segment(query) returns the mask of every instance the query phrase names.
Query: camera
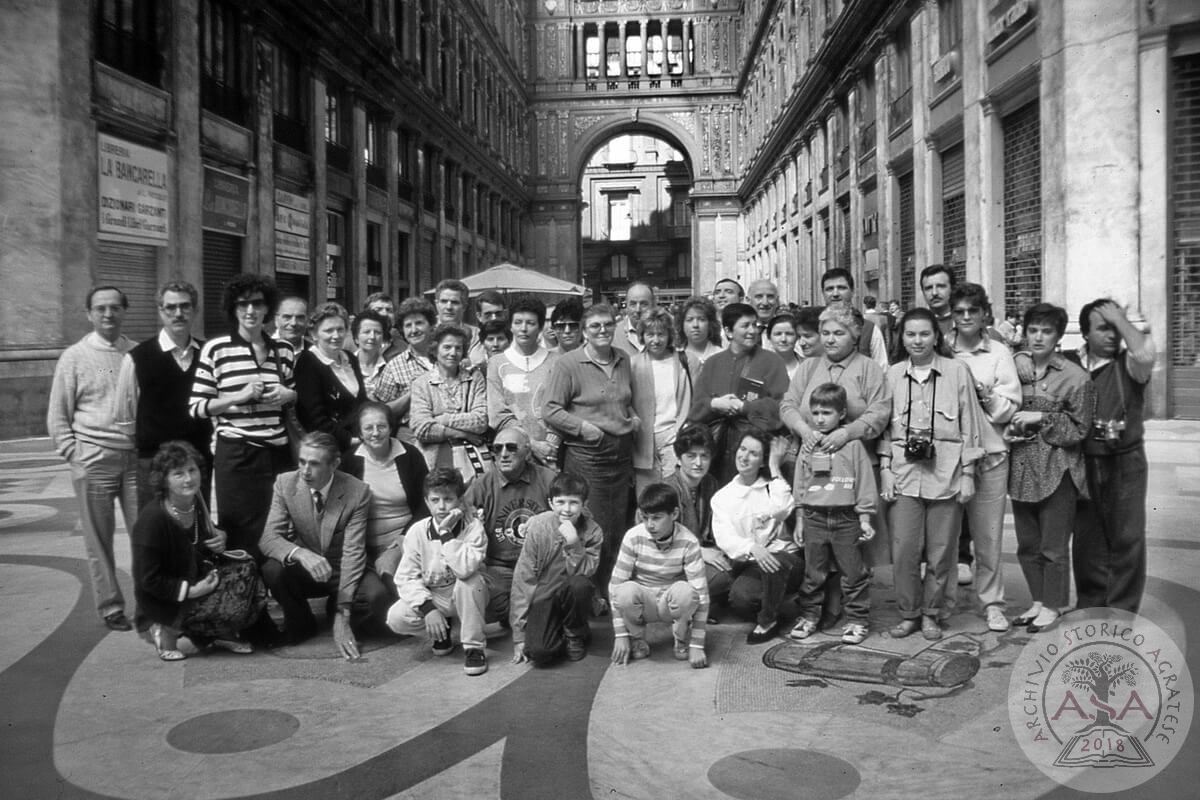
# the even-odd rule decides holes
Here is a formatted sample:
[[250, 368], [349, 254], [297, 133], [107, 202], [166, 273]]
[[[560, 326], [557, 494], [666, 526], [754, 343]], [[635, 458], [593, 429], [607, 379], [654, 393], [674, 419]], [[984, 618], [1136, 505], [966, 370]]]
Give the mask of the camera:
[[1105, 442], [1108, 446], [1115, 447], [1120, 441], [1121, 435], [1126, 429], [1125, 419], [1098, 420], [1093, 421], [1093, 439]]
[[811, 454], [810, 461], [813, 474], [826, 474], [832, 472], [832, 454], [815, 451]]
[[904, 444], [904, 453], [907, 460], [911, 462], [924, 461], [933, 459], [935, 455], [935, 448], [932, 439], [925, 433], [910, 433]]

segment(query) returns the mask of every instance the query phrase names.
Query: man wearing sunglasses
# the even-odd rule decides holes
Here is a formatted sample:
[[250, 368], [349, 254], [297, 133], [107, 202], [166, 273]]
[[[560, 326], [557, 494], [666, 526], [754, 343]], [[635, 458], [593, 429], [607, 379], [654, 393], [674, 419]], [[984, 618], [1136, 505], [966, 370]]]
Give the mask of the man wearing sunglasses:
[[149, 479], [150, 465], [161, 444], [171, 440], [184, 440], [193, 445], [202, 457], [201, 471], [202, 497], [206, 503], [211, 503], [212, 467], [212, 424], [210, 419], [191, 417], [188, 408], [198, 357], [204, 342], [192, 337], [192, 326], [199, 299], [197, 289], [188, 282], [171, 282], [159, 289], [157, 299], [158, 313], [162, 326], [159, 333], [135, 346], [123, 359], [117, 385], [116, 424], [133, 442], [137, 451], [137, 489], [139, 509], [154, 498], [154, 489]]
[[475, 509], [487, 534], [487, 550], [483, 574], [489, 593], [486, 621], [507, 621], [513, 573], [524, 541], [526, 522], [536, 514], [549, 509], [548, 500], [549, 489], [556, 472], [532, 462], [529, 436], [519, 426], [511, 425], [498, 432], [491, 446], [495, 464], [489, 471], [472, 482], [465, 496], [466, 504]]

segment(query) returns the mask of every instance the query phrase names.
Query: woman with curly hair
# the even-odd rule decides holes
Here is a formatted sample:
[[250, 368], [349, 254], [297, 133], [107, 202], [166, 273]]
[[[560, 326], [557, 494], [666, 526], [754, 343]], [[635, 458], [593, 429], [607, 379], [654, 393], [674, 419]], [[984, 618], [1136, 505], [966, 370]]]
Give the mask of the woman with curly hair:
[[162, 661], [179, 661], [187, 656], [178, 646], [178, 637], [185, 636], [200, 648], [216, 647], [240, 654], [252, 653], [252, 646], [240, 639], [240, 632], [254, 621], [265, 604], [265, 590], [248, 555], [242, 552], [233, 569], [220, 578], [215, 562], [226, 550], [226, 534], [212, 525], [200, 494], [200, 456], [193, 446], [183, 441], [164, 442], [152, 461], [149, 481], [157, 498], [142, 509], [131, 533], [138, 630], [149, 635]]

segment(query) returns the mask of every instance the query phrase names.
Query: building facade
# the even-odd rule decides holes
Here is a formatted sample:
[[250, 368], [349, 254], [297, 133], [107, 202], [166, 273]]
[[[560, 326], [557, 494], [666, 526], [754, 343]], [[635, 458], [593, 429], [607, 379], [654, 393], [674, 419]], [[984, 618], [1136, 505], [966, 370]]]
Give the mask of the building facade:
[[[932, 262], [987, 286], [999, 313], [1043, 298], [1074, 310], [1094, 296], [1109, 295], [1142, 311], [1162, 353], [1150, 396], [1154, 414], [1200, 417], [1200, 11], [1187, 0], [984, 0], [320, 0], [295, 4], [274, 0], [55, 0], [5, 5], [0, 100], [7, 126], [0, 144], [0, 216], [4, 221], [0, 268], [0, 437], [41, 433], [50, 376], [59, 352], [85, 332], [84, 299], [89, 285], [113, 282], [131, 296], [126, 332], [136, 340], [155, 331], [154, 288], [175, 277], [201, 286], [204, 334], [225, 330], [218, 306], [222, 284], [241, 270], [273, 274], [286, 292], [356, 307], [371, 290], [406, 296], [506, 259], [609, 292], [627, 278], [707, 292], [719, 276], [775, 279], [787, 300], [817, 300], [819, 274], [831, 265], [851, 268], [862, 293], [920, 303], [916, 274]], [[626, 190], [595, 178], [613, 164], [612, 141], [660, 141], [673, 155], [654, 191], [671, 197], [634, 251], [612, 245], [610, 212]]]

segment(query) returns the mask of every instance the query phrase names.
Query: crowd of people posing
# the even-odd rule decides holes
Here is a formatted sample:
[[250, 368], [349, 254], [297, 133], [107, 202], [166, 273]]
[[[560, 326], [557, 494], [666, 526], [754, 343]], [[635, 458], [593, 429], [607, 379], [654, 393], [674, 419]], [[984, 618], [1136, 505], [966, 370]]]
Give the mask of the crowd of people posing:
[[[719, 280], [712, 293], [664, 310], [644, 283], [629, 286], [622, 315], [606, 304], [559, 303], [551, 314], [536, 296], [483, 293], [472, 304], [478, 327], [464, 321], [471, 295], [461, 281], [442, 281], [430, 301], [373, 295], [354, 317], [334, 302], [312, 310], [259, 275], [238, 275], [223, 290], [230, 332], [201, 343], [190, 332], [199, 296], [189, 283], [169, 283], [157, 293], [161, 333], [135, 346], [119, 332], [128, 300], [116, 286], [97, 287], [87, 297], [93, 332], [63, 353], [54, 378], [47, 423], [56, 448], [72, 466], [99, 615], [112, 630], [141, 630], [168, 662], [214, 646], [238, 653], [305, 641], [319, 630], [310, 599], [323, 598], [339, 653], [356, 659], [361, 635], [425, 635], [439, 656], [453, 652], [455, 620], [467, 675], [487, 671], [485, 625], [511, 628], [514, 662], [585, 658], [592, 619], [612, 616], [614, 664], [648, 656], [647, 623], [671, 623], [676, 659], [704, 667], [706, 626], [734, 614], [754, 621], [746, 642], [807, 638], [832, 626], [849, 645], [863, 642], [872, 631], [872, 568], [891, 563], [899, 613], [889, 636], [939, 639], [966, 580], [989, 630], [1047, 631], [1070, 607], [1111, 606], [1137, 611], [1144, 586], [1146, 462], [1142, 443], [1144, 394], [1156, 358], [1152, 342], [1110, 299], [1090, 302], [1078, 314], [1084, 345], [1077, 353], [1060, 350], [1069, 314], [1046, 302], [1025, 309], [1020, 349], [993, 327], [986, 290], [935, 264], [920, 275], [926, 305], [903, 312], [894, 328], [855, 309], [851, 273], [835, 268], [821, 277], [826, 306], [783, 311], [773, 283]], [[1001, 533], [1009, 499], [1031, 605], [1010, 618], [1005, 597]], [[119, 499], [131, 534], [137, 614], [131, 623], [114, 570], [114, 502]], [[268, 590], [283, 613], [282, 631], [267, 610]]]

